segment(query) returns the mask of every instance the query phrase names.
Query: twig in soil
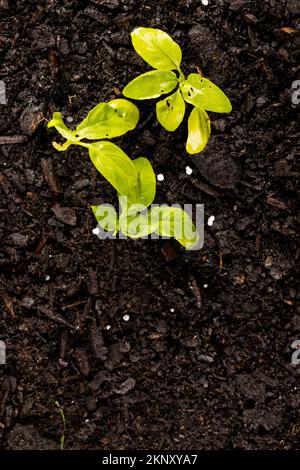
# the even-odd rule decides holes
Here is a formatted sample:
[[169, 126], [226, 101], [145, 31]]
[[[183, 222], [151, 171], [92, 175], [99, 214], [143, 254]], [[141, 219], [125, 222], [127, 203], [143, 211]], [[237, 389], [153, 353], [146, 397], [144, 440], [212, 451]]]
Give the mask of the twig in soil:
[[36, 257], [37, 256], [40, 256], [41, 252], [45, 245], [47, 240], [47, 237], [43, 238], [39, 241], [34, 253]]
[[80, 301], [70, 304], [69, 304], [65, 306], [63, 306], [64, 309], [69, 308], [71, 308], [79, 305], [86, 304], [86, 300], [82, 301]]
[[216, 198], [220, 196], [220, 192], [208, 184], [206, 183], [197, 181], [193, 179], [191, 180], [190, 178], [186, 178], [192, 185], [201, 191], [210, 196]]
[[43, 306], [39, 306], [38, 309], [41, 313], [45, 315], [52, 320], [63, 324], [66, 326], [67, 326], [72, 329], [75, 329], [75, 327], [63, 319], [60, 315], [56, 314], [49, 309]]
[[1, 297], [3, 301], [5, 306], [12, 316], [13, 317], [15, 317], [16, 316], [13, 308], [13, 304], [12, 300], [8, 294], [6, 292], [2, 291], [0, 294]]
[[221, 272], [223, 268], [223, 255], [220, 251], [219, 258], [219, 272]]
[[44, 178], [48, 185], [51, 190], [55, 193], [59, 193], [61, 192], [61, 188], [60, 183], [56, 174], [54, 168], [52, 161], [49, 159], [45, 158], [41, 160], [41, 165]]
[[13, 136], [0, 136], [0, 145], [7, 145], [23, 143], [28, 141], [28, 137], [24, 135], [17, 135]]
[[60, 440], [60, 449], [63, 450], [64, 448], [65, 443], [66, 425], [66, 421], [63, 408], [62, 407], [58, 401], [55, 401], [55, 404], [58, 408], [60, 412], [61, 419], [63, 426], [62, 434]]
[[191, 289], [194, 295], [196, 300], [196, 304], [198, 308], [201, 308], [202, 303], [201, 296], [201, 292], [197, 282], [196, 279], [193, 279], [191, 282]]

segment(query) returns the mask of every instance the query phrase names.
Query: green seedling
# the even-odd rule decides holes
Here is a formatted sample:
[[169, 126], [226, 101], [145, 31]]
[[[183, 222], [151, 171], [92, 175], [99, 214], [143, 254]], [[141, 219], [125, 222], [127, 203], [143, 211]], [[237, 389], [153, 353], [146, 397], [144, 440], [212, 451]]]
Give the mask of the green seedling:
[[138, 110], [134, 104], [122, 99], [112, 101], [108, 103], [101, 103], [95, 107], [75, 130], [70, 130], [65, 124], [62, 119], [61, 113], [54, 113], [52, 120], [48, 123], [48, 127], [54, 127], [66, 140], [63, 144], [53, 143], [54, 147], [59, 151], [65, 151], [72, 145], [78, 145], [87, 148], [92, 162], [96, 168], [110, 183], [117, 191], [122, 212], [118, 219], [115, 209], [105, 205], [91, 207], [100, 226], [106, 230], [115, 234], [119, 231], [131, 238], [139, 238], [152, 233], [176, 238], [185, 248], [192, 248], [200, 239], [189, 215], [180, 208], [158, 207], [146, 210], [154, 200], [156, 191], [156, 178], [150, 162], [144, 158], [139, 158], [132, 160], [116, 145], [105, 140], [89, 143], [82, 140], [87, 139], [91, 140], [112, 138], [123, 134], [136, 126], [139, 116]]
[[59, 151], [65, 151], [72, 145], [78, 145], [87, 148], [92, 162], [97, 169], [112, 185], [118, 192], [122, 194], [130, 187], [134, 188], [137, 183], [137, 173], [134, 165], [127, 155], [116, 145], [105, 140], [87, 143], [83, 139], [93, 140], [104, 139], [108, 139], [122, 135], [135, 128], [139, 118], [139, 112], [136, 106], [132, 103], [123, 99], [117, 99], [106, 103], [100, 103], [88, 113], [87, 117], [77, 126], [75, 130], [70, 130], [63, 121], [61, 113], [55, 112], [52, 119], [48, 124], [49, 128], [54, 127], [66, 140], [62, 145], [53, 141], [53, 146]]
[[170, 95], [156, 103], [156, 109], [157, 119], [165, 129], [172, 132], [176, 130], [183, 120], [185, 114], [186, 102], [194, 106], [188, 120], [188, 136], [186, 144], [188, 154], [196, 154], [202, 151], [208, 142], [211, 131], [210, 120], [206, 111], [221, 113], [229, 113], [232, 109], [231, 103], [223, 91], [209, 80], [195, 73], [191, 73], [186, 79], [180, 68], [182, 57], [182, 52], [179, 45], [166, 33], [158, 29], [139, 27], [131, 33], [133, 47], [136, 51], [154, 70], [144, 73], [133, 80], [124, 88], [123, 93], [127, 98], [138, 100], [157, 98], [165, 94]]
[[145, 158], [140, 157], [132, 161], [137, 173], [137, 183], [133, 186], [128, 185], [127, 189], [123, 193], [118, 195], [121, 212], [119, 219], [115, 209], [111, 206], [105, 204], [91, 207], [98, 223], [105, 231], [112, 232], [115, 236], [119, 231], [126, 236], [134, 239], [139, 238], [146, 237], [152, 234], [168, 237], [173, 237], [187, 249], [193, 248], [199, 242], [199, 236], [190, 216], [183, 210], [179, 207], [159, 206], [155, 205], [148, 209], [154, 200], [156, 192], [156, 180], [154, 172], [150, 162]]
[[55, 401], [55, 404], [59, 410], [62, 423], [62, 431], [60, 439], [60, 449], [63, 450], [65, 445], [66, 424], [66, 421], [64, 412], [63, 408], [58, 401]]

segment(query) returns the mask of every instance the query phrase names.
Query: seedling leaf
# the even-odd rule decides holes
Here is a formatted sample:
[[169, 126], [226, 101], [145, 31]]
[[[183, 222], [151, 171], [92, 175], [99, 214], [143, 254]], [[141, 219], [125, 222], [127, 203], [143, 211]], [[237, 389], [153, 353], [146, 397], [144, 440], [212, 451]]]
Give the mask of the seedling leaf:
[[89, 153], [91, 159], [94, 165], [97, 169], [112, 185], [121, 195], [128, 195], [129, 202], [136, 202], [136, 197], [135, 199], [137, 184], [137, 171], [131, 159], [116, 145], [110, 142], [103, 141], [88, 145]]
[[156, 178], [151, 164], [148, 159], [141, 157], [132, 161], [137, 171], [137, 179], [138, 177], [137, 186], [137, 202], [147, 207], [153, 202], [155, 196], [156, 190]]
[[205, 111], [200, 108], [194, 107], [189, 117], [188, 122], [188, 137], [186, 147], [186, 149], [189, 154], [196, 154], [202, 151], [206, 145], [209, 139], [211, 130], [210, 122], [209, 117]]
[[178, 44], [166, 33], [158, 29], [140, 27], [131, 32], [132, 42], [133, 46], [138, 54], [150, 65], [155, 69], [164, 70], [177, 70], [179, 69], [182, 57], [182, 53]]
[[76, 129], [76, 133], [80, 139], [84, 138], [91, 139], [104, 139], [116, 137], [122, 135], [135, 128], [139, 118], [139, 112], [137, 107], [132, 103], [123, 99], [118, 99], [105, 103], [100, 103], [89, 112], [87, 116]]
[[231, 103], [223, 91], [209, 80], [197, 74], [193, 73], [188, 76], [188, 79], [181, 84], [181, 88], [185, 101], [196, 106], [212, 112], [227, 113], [231, 111], [232, 109]]
[[185, 111], [185, 103], [182, 97], [180, 90], [177, 90], [176, 92], [169, 96], [165, 99], [160, 101], [156, 104], [156, 108], [157, 118], [160, 123], [166, 130], [171, 131], [175, 131], [181, 123], [184, 117]]
[[178, 80], [174, 72], [171, 71], [153, 70], [139, 76], [133, 80], [124, 88], [123, 93], [126, 97], [137, 100], [150, 99], [156, 98], [162, 95], [170, 92], [177, 86]]

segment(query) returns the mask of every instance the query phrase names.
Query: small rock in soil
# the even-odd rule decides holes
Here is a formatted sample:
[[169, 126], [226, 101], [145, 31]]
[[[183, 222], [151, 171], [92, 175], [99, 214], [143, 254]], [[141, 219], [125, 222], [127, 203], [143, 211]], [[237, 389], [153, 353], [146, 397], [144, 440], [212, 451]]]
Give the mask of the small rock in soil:
[[188, 33], [189, 38], [193, 46], [197, 47], [202, 54], [210, 57], [216, 53], [218, 46], [214, 38], [214, 36], [208, 28], [202, 25], [197, 24], [190, 29]]
[[25, 235], [24, 235], [21, 233], [18, 232], [11, 234], [9, 237], [12, 242], [15, 246], [22, 247], [26, 247], [28, 244], [29, 240], [29, 236]]
[[133, 389], [135, 388], [136, 382], [133, 378], [129, 378], [124, 382], [122, 383], [118, 389], [114, 389], [115, 393], [119, 394], [120, 395], [124, 395]]
[[20, 120], [20, 126], [23, 132], [28, 135], [33, 135], [36, 130], [43, 120], [43, 106], [41, 105], [36, 105], [32, 103], [30, 103], [24, 110], [21, 115]]
[[92, 380], [89, 384], [89, 388], [93, 391], [98, 391], [102, 383], [106, 382], [111, 380], [111, 374], [110, 374], [105, 371], [98, 371]]
[[204, 355], [198, 355], [198, 359], [201, 363], [202, 362], [209, 364], [213, 362], [214, 362], [214, 358], [212, 356]]
[[57, 219], [58, 220], [68, 225], [72, 226], [76, 226], [77, 221], [76, 216], [75, 210], [71, 208], [66, 207], [62, 207], [57, 204], [56, 204], [51, 209]]
[[97, 5], [105, 7], [111, 10], [117, 9], [118, 8], [120, 3], [119, 0], [97, 0], [99, 1], [94, 2], [96, 1], [92, 2], [97, 4]]
[[222, 139], [215, 136], [211, 140], [211, 141], [203, 152], [193, 158], [193, 162], [203, 177], [212, 184], [221, 188], [233, 188], [240, 179], [240, 171], [234, 159], [229, 155], [227, 150], [225, 151], [226, 146], [222, 143]]
[[32, 297], [24, 297], [22, 301], [21, 306], [23, 306], [25, 308], [29, 309], [33, 306], [35, 301], [34, 300]]
[[17, 424], [10, 432], [8, 440], [9, 448], [15, 450], [44, 450], [57, 449], [58, 445], [54, 442], [50, 440], [45, 438], [39, 434], [35, 427], [31, 425], [24, 426]]

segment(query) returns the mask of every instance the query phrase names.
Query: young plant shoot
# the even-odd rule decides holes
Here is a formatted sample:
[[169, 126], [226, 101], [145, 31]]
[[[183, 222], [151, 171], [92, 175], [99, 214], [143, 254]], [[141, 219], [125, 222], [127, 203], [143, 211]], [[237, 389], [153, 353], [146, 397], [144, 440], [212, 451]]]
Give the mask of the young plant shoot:
[[48, 123], [48, 127], [54, 127], [66, 140], [64, 144], [52, 143], [58, 151], [66, 151], [70, 145], [78, 145], [87, 148], [92, 162], [96, 168], [110, 183], [117, 191], [122, 214], [118, 220], [115, 208], [105, 205], [91, 207], [99, 224], [104, 230], [115, 233], [119, 231], [131, 238], [139, 238], [152, 233], [176, 238], [180, 243], [188, 249], [193, 247], [200, 239], [189, 215], [180, 208], [161, 207], [155, 207], [148, 211], [147, 207], [154, 201], [156, 190], [156, 178], [150, 162], [144, 158], [132, 160], [116, 145], [105, 140], [88, 143], [81, 139], [88, 139], [92, 140], [112, 138], [123, 134], [135, 128], [139, 117], [139, 112], [135, 105], [125, 100], [120, 99], [105, 103], [99, 103], [75, 129], [70, 131], [63, 121], [60, 113], [54, 113], [52, 120]]
[[157, 119], [165, 129], [172, 132], [176, 130], [183, 120], [185, 113], [185, 102], [194, 105], [188, 120], [188, 136], [186, 144], [186, 149], [189, 154], [196, 154], [202, 151], [208, 142], [211, 133], [210, 120], [206, 111], [221, 113], [229, 113], [232, 109], [231, 103], [223, 91], [209, 80], [196, 73], [191, 73], [186, 79], [180, 68], [182, 57], [182, 52], [179, 45], [166, 33], [158, 29], [139, 27], [131, 33], [133, 47], [140, 56], [154, 69], [139, 76], [133, 80], [124, 88], [123, 93], [127, 98], [138, 100], [157, 98], [165, 94], [169, 94], [166, 98], [157, 102], [156, 107]]

